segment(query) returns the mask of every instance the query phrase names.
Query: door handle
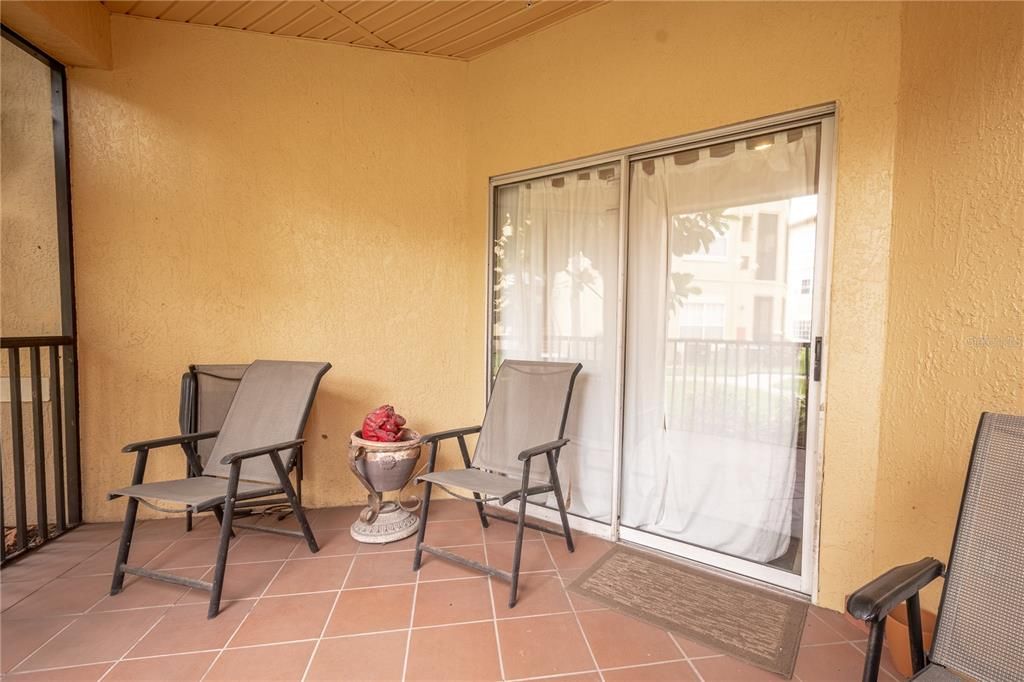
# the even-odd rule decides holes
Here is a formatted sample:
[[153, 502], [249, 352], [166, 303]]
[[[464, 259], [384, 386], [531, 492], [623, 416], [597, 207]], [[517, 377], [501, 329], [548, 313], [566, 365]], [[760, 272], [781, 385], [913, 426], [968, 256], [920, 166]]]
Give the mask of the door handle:
[[823, 337], [817, 335], [814, 342], [814, 356], [813, 379], [816, 382], [820, 382], [821, 378], [822, 352], [822, 347]]

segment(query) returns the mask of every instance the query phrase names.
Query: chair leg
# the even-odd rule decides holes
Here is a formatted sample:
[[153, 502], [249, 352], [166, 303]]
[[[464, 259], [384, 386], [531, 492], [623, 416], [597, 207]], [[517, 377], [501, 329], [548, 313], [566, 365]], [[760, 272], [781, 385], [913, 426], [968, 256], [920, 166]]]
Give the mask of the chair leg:
[[215, 618], [219, 614], [223, 584], [226, 568], [226, 563], [232, 532], [231, 528], [237, 497], [237, 492], [241, 468], [241, 461], [235, 461], [232, 465], [229, 476], [227, 491], [224, 502], [219, 536], [218, 549], [208, 611], [208, 619]]
[[285, 476], [282, 483], [286, 497], [288, 498], [292, 511], [299, 525], [311, 553], [318, 553], [319, 549], [318, 545], [297, 495], [290, 482], [287, 476]]
[[226, 563], [230, 541], [232, 536], [231, 527], [234, 512], [235, 502], [234, 498], [236, 493], [232, 492], [226, 500], [223, 510], [223, 518], [220, 529], [218, 546], [215, 569], [208, 609], [208, 618], [215, 618], [219, 612], [223, 585], [226, 569]]
[[489, 522], [486, 516], [482, 499], [478, 493], [472, 493], [476, 501], [476, 506], [481, 524], [484, 529], [489, 528]]
[[919, 592], [907, 599], [908, 628], [910, 640], [910, 645], [912, 668], [914, 674], [919, 672], [925, 667], [926, 657], [924, 652]]
[[512, 574], [509, 603], [509, 608], [513, 608], [517, 601], [518, 585], [522, 551], [522, 546], [525, 523], [525, 515], [527, 500], [525, 493], [525, 482], [523, 494], [520, 497], [520, 504], [518, 512], [516, 536], [513, 558]]
[[117, 594], [122, 590], [125, 575], [123, 567], [127, 562], [137, 517], [139, 501], [133, 497], [128, 499], [125, 517], [113, 574], [110, 593], [112, 596]]
[[868, 640], [864, 667], [862, 677], [863, 682], [877, 682], [883, 645], [885, 618], [872, 622]]
[[424, 541], [428, 516], [432, 487], [432, 483], [428, 481], [425, 485], [422, 507], [414, 557], [413, 570], [417, 571], [420, 569], [422, 561], [422, 546]]
[[[212, 511], [219, 525], [219, 526], [223, 526], [224, 520], [223, 509], [223, 505], [218, 505], [220, 506], [213, 507]], [[191, 517], [192, 511], [187, 512], [189, 519], [189, 524], [191, 527]], [[231, 528], [229, 523], [229, 529], [232, 537], [234, 537], [233, 529]]]
[[191, 532], [193, 529], [193, 514], [191, 510], [187, 510], [185, 514], [185, 521], [186, 519], [185, 528], [186, 532]]
[[289, 477], [277, 451], [272, 451], [269, 455], [278, 476], [281, 486], [295, 516], [309, 548], [312, 553], [317, 553], [319, 548]]
[[550, 480], [554, 488], [554, 492], [559, 511], [567, 548], [570, 553], [574, 552], [574, 543], [569, 525], [567, 513], [557, 473], [557, 460], [550, 451], [547, 456], [550, 474]]
[[[481, 497], [478, 493], [474, 492], [473, 496], [476, 501], [475, 503], [482, 527], [486, 529], [490, 526], [486, 516], [483, 503]], [[461, 435], [457, 438], [461, 456], [464, 464], [467, 469], [471, 467], [471, 461], [467, 445], [464, 436]]]

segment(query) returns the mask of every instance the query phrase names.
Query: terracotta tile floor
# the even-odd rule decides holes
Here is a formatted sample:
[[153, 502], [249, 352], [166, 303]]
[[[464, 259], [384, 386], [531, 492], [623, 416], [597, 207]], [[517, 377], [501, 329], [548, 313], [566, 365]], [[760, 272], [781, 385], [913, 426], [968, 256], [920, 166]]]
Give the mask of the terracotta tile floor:
[[[529, 531], [524, 553], [519, 605], [507, 609], [508, 585], [426, 555], [420, 573], [411, 571], [413, 539], [381, 547], [359, 546], [347, 533], [357, 511], [340, 507], [310, 512], [310, 521], [324, 550], [313, 556], [299, 540], [240, 530], [231, 550], [222, 615], [212, 621], [205, 618], [207, 593], [129, 577], [122, 595], [106, 595], [120, 524], [95, 524], [81, 527], [3, 570], [0, 670], [5, 680], [34, 680], [511, 680], [535, 679], [628, 681], [633, 680], [776, 680], [780, 678], [566, 592], [564, 587], [608, 548], [608, 542], [578, 534], [576, 554], [568, 554], [561, 539]], [[863, 661], [864, 633], [840, 614], [811, 607], [794, 678], [803, 682], [859, 680]], [[141, 522], [133, 547], [132, 561], [209, 579], [216, 523], [206, 517], [186, 536], [181, 518]], [[490, 530], [481, 530], [472, 505], [448, 501], [435, 501], [427, 540], [476, 559], [510, 567], [512, 534], [508, 525], [497, 521]], [[897, 680], [886, 658], [882, 680]], [[279, 525], [295, 527], [290, 518]]]

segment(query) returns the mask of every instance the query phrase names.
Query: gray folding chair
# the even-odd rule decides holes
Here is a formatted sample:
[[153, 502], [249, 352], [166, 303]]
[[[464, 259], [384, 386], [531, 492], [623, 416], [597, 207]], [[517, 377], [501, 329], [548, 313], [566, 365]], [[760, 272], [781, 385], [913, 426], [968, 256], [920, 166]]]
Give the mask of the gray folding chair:
[[906, 601], [914, 680], [933, 681], [972, 679], [981, 682], [1024, 681], [1024, 573], [1021, 566], [1024, 553], [1024, 416], [983, 413], [976, 434], [943, 589], [932, 648], [926, 659], [923, 648], [918, 591], [943, 573], [943, 564], [932, 557], [894, 568], [852, 594], [847, 601], [848, 613], [871, 624], [863, 678], [867, 682], [877, 681], [886, 615], [900, 603]]
[[[421, 439], [430, 446], [427, 473], [416, 479], [426, 484], [413, 568], [419, 570], [424, 552], [494, 576], [511, 583], [509, 608], [516, 604], [524, 526], [564, 537], [570, 553], [574, 548], [557, 469], [561, 449], [569, 440], [563, 437], [574, 384], [582, 365], [573, 363], [539, 362], [505, 360], [498, 370], [482, 425], [430, 434]], [[510, 519], [486, 512], [484, 502], [503, 504], [518, 499], [517, 531], [511, 572], [478, 563], [442, 549], [424, 544], [432, 487], [435, 483], [456, 497], [475, 501], [482, 526], [488, 528], [488, 518], [506, 521]], [[525, 521], [525, 509], [531, 495], [553, 493], [561, 516], [563, 533]], [[439, 441], [457, 438], [465, 468], [445, 471], [434, 471]], [[480, 434], [471, 460], [464, 437], [474, 433]], [[462, 496], [462, 491], [472, 493], [472, 498]]]
[[[304, 538], [313, 553], [319, 549], [287, 474], [297, 449], [304, 442], [301, 436], [321, 378], [331, 368], [329, 363], [266, 361], [256, 361], [246, 369], [220, 430], [195, 433], [134, 443], [124, 447], [122, 452], [137, 453], [132, 485], [112, 491], [108, 498], [129, 497], [111, 588], [111, 596], [121, 591], [126, 573], [211, 591], [208, 618], [218, 615], [235, 506], [238, 502], [283, 494], [287, 498], [302, 531], [290, 531], [269, 527], [247, 526], [254, 529]], [[127, 565], [139, 502], [162, 511], [194, 511], [215, 510], [221, 523], [213, 583]], [[187, 444], [185, 452], [193, 470], [200, 468], [194, 444], [215, 438], [208, 460], [200, 476], [148, 483], [142, 482], [150, 449]], [[148, 501], [155, 500], [184, 504], [184, 509], [165, 510]]]
[[[179, 426], [182, 435], [207, 431], [219, 431], [223, 423], [242, 377], [249, 364], [220, 364], [216, 365], [191, 365], [181, 378], [179, 410]], [[186, 455], [186, 477], [202, 476], [202, 469], [209, 460], [215, 441], [208, 439], [192, 443], [181, 443]], [[193, 512], [189, 509], [186, 513], [186, 531], [192, 531]], [[301, 505], [301, 490], [296, 480], [296, 493]], [[197, 456], [191, 457], [192, 449]]]
[[[221, 364], [199, 365], [193, 364], [181, 377], [179, 412], [179, 423], [182, 435], [220, 429], [248, 364]], [[214, 440], [205, 440], [195, 443], [182, 443], [187, 459], [186, 476], [199, 476], [208, 461], [214, 445]], [[290, 513], [290, 507], [286, 498], [275, 498], [240, 502], [235, 505], [236, 516], [243, 510], [255, 509], [262, 513], [276, 513], [279, 521]], [[303, 447], [296, 448], [292, 464], [295, 475], [294, 485], [298, 502], [302, 506], [303, 458]], [[193, 468], [192, 460], [188, 458], [188, 448], [195, 448], [200, 468]], [[186, 531], [192, 531], [193, 512], [186, 511]]]

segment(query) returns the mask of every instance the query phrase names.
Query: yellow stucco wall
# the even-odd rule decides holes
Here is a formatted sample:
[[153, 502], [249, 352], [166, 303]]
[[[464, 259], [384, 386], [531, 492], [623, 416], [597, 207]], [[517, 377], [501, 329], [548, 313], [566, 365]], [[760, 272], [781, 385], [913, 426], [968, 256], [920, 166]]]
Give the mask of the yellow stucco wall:
[[[1020, 409], [1020, 375], [978, 379], [1020, 359], [1019, 350], [966, 347], [968, 336], [1012, 337], [1022, 281], [1008, 259], [1020, 251], [1020, 86], [1019, 5], [983, 21], [985, 11], [895, 4], [611, 3], [467, 64], [118, 17], [112, 19], [114, 70], [71, 70], [72, 163], [81, 362], [83, 463], [87, 519], [115, 519], [123, 504], [104, 502], [104, 491], [129, 479], [131, 461], [117, 450], [127, 440], [175, 432], [178, 375], [189, 362], [232, 362], [260, 357], [321, 358], [333, 362], [310, 421], [306, 498], [311, 506], [357, 502], [362, 494], [343, 465], [346, 435], [370, 407], [391, 400], [423, 430], [474, 422], [482, 412], [487, 176], [830, 101], [839, 106], [822, 515], [819, 603], [838, 608], [847, 592], [893, 561], [946, 551], [973, 423], [981, 409]], [[180, 453], [153, 455], [152, 477], [179, 475]], [[961, 286], [951, 291], [943, 275], [948, 266]], [[965, 221], [972, 208], [985, 220]]]
[[[0, 331], [3, 336], [59, 335], [61, 330], [60, 285], [57, 252], [57, 223], [49, 67], [4, 39], [0, 56], [0, 114], [4, 118], [0, 143], [0, 191], [2, 195], [0, 206]], [[3, 361], [6, 375], [6, 356]]]
[[[905, 10], [895, 177], [890, 306], [877, 489], [874, 563], [877, 571], [928, 555], [947, 559], [976, 424], [982, 410], [1024, 414], [1024, 3], [911, 4]], [[925, 597], [932, 608], [938, 601], [938, 584]]]
[[878, 435], [880, 425], [891, 208], [891, 178], [895, 140], [901, 9], [898, 4], [864, 4], [610, 3], [566, 23], [486, 55], [471, 63], [470, 203], [478, 277], [483, 277], [488, 176], [727, 124], [833, 100], [838, 102], [838, 160], [825, 444], [819, 601], [837, 608], [849, 589], [870, 577]]
[[[125, 442], [177, 432], [178, 377], [190, 362], [240, 362], [261, 358], [326, 360], [335, 366], [324, 380], [307, 429], [305, 502], [316, 507], [365, 499], [345, 464], [347, 438], [368, 411], [385, 401], [395, 404], [422, 432], [479, 420], [483, 395], [478, 251], [470, 247], [479, 232], [465, 218], [465, 63], [113, 16], [114, 70], [71, 69], [70, 106], [81, 395], [81, 429], [86, 520], [112, 520], [123, 514], [123, 501], [106, 502], [105, 491], [129, 482], [132, 462], [118, 451]], [[150, 480], [179, 476], [185, 467], [180, 451], [168, 450], [150, 455]]]
[[[62, 334], [52, 124], [50, 68], [5, 39], [0, 42], [0, 114], [2, 121], [0, 140], [0, 335], [5, 337], [58, 335]], [[22, 433], [25, 446], [25, 503], [30, 524], [35, 521], [36, 503], [33, 420], [31, 415], [30, 354], [26, 349], [20, 356], [22, 396]], [[3, 476], [4, 519], [15, 519], [15, 504], [13, 465], [9, 459], [13, 450], [10, 394], [6, 391], [0, 406], [0, 452], [4, 453]], [[52, 453], [51, 404], [47, 394], [50, 378], [48, 350], [43, 349], [41, 357], [42, 388], [44, 394], [42, 432], [45, 452]], [[9, 359], [6, 349], [0, 356], [0, 385], [8, 389]], [[47, 512], [51, 520], [55, 519], [52, 493]], [[53, 472], [51, 466], [46, 470], [47, 480], [52, 482]]]

